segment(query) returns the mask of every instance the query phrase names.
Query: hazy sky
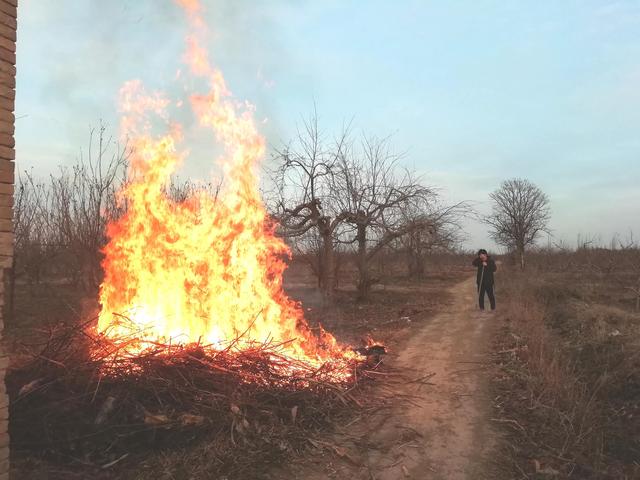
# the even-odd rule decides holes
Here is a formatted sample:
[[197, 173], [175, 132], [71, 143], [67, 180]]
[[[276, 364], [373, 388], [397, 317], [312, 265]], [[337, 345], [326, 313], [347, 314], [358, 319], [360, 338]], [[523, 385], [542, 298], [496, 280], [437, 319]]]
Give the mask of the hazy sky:
[[[640, 1], [548, 1], [286, 0], [203, 0], [212, 33], [210, 44], [213, 61], [221, 67], [234, 94], [255, 104], [257, 118], [264, 122], [262, 130], [273, 146], [289, 139], [316, 104], [324, 130], [330, 135], [351, 119], [357, 130], [381, 136], [391, 134], [397, 150], [407, 152], [404, 162], [423, 173], [428, 183], [442, 188], [447, 199], [475, 201], [482, 212], [488, 210], [488, 195], [505, 177], [528, 177], [550, 196], [553, 215], [551, 226], [557, 238], [574, 243], [577, 235], [599, 235], [605, 243], [617, 232], [625, 236], [631, 228], [640, 237]], [[117, 130], [116, 100], [118, 89], [128, 79], [140, 78], [150, 87], [176, 92], [175, 73], [180, 66], [185, 21], [171, 0], [21, 0], [19, 9], [16, 132], [18, 169], [32, 168], [43, 175], [73, 161], [81, 148], [87, 145], [89, 127], [102, 119]], [[185, 173], [195, 175], [208, 170], [211, 159], [200, 151], [189, 160]], [[490, 245], [484, 226], [470, 222], [468, 247]]]

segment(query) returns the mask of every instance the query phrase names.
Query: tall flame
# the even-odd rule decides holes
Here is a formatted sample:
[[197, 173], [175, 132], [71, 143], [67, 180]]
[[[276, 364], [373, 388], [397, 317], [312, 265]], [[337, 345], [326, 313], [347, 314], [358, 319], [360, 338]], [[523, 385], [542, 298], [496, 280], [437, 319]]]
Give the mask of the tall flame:
[[[120, 193], [120, 200], [126, 204], [126, 214], [108, 227], [109, 240], [104, 250], [104, 279], [100, 291], [101, 310], [97, 329], [110, 338], [134, 338], [126, 353], [136, 354], [157, 342], [190, 344], [195, 342], [223, 346], [235, 340], [238, 349], [248, 342], [282, 342], [285, 353], [296, 358], [316, 362], [349, 355], [329, 333], [312, 334], [303, 317], [301, 308], [283, 293], [282, 280], [288, 248], [277, 236], [260, 197], [256, 168], [265, 151], [265, 141], [255, 127], [252, 106], [234, 101], [220, 71], [211, 66], [201, 40], [205, 27], [198, 0], [176, 0], [188, 15], [190, 26], [185, 61], [192, 75], [204, 79], [208, 85], [208, 93], [191, 95], [190, 104], [200, 125], [212, 130], [225, 152], [220, 162], [224, 176], [224, 191], [217, 197], [202, 190], [181, 203], [167, 197], [166, 187], [183, 157], [177, 147], [183, 138], [180, 124], [169, 123], [168, 109], [172, 104], [162, 93], [147, 93], [140, 81], [128, 81], [120, 91], [121, 125], [133, 148], [127, 183]], [[165, 120], [169, 125], [168, 132], [158, 137], [151, 134], [153, 119]]]

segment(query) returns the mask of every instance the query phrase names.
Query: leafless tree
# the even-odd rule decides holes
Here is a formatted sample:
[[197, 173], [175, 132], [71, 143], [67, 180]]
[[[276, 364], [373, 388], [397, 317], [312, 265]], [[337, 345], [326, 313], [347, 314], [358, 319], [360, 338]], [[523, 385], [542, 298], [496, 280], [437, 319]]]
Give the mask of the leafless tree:
[[130, 151], [126, 145], [122, 147], [106, 134], [106, 127], [102, 125], [96, 130], [91, 128], [88, 148], [86, 152], [82, 151], [76, 164], [70, 168], [61, 167], [59, 174], [51, 177], [51, 219], [60, 235], [62, 242], [77, 256], [79, 279], [86, 290], [93, 290], [99, 285], [101, 256], [100, 251], [106, 240], [106, 225], [122, 212], [116, 198], [116, 193], [125, 179], [127, 162]]
[[337, 208], [343, 221], [349, 228], [343, 232], [343, 242], [355, 244], [356, 264], [359, 276], [357, 285], [358, 297], [362, 299], [368, 297], [371, 286], [379, 280], [372, 276], [370, 266], [373, 259], [386, 247], [394, 241], [411, 232], [433, 228], [432, 219], [427, 216], [413, 218], [410, 222], [403, 218], [402, 212], [409, 204], [432, 203], [438, 198], [435, 190], [424, 186], [414, 172], [401, 169], [399, 165], [400, 155], [393, 152], [388, 138], [363, 137], [361, 151], [357, 153], [351, 149], [344, 149], [338, 161], [338, 169], [333, 178], [333, 186]]
[[275, 152], [274, 157], [277, 166], [271, 171], [272, 179], [277, 188], [270, 201], [271, 209], [281, 226], [281, 232], [284, 236], [297, 238], [297, 245], [303, 244], [315, 251], [315, 261], [311, 262], [318, 279], [319, 287], [327, 298], [331, 297], [336, 283], [334, 250], [337, 231], [345, 217], [335, 209], [334, 192], [332, 186], [338, 160], [346, 147], [348, 136], [348, 128], [343, 129], [341, 135], [332, 141], [328, 141], [319, 128], [317, 113], [313, 116], [304, 123], [294, 142]]
[[626, 236], [623, 240], [618, 233], [615, 233], [611, 241], [611, 250], [618, 249], [627, 251], [632, 250], [636, 250], [640, 248], [640, 244], [636, 238], [634, 238], [634, 232], [630, 229]]
[[39, 278], [39, 268], [42, 263], [42, 247], [45, 242], [46, 235], [44, 226], [46, 220], [41, 216], [40, 207], [47, 192], [44, 184], [35, 182], [30, 172], [18, 173], [15, 192], [14, 213], [14, 246], [15, 253], [13, 257], [10, 277], [10, 298], [12, 298], [15, 282], [15, 277], [14, 273], [18, 267], [28, 270], [30, 265], [34, 264], [37, 268], [33, 279], [37, 282]]
[[50, 244], [49, 239], [52, 233], [48, 230], [47, 211], [43, 212], [41, 206], [47, 203], [49, 191], [44, 183], [36, 182], [31, 172], [18, 172], [16, 183], [13, 226], [14, 230], [14, 253], [11, 266], [6, 277], [6, 308], [9, 318], [13, 317], [16, 281], [19, 271], [23, 271], [26, 275], [29, 284], [36, 284], [40, 282], [44, 266], [48, 258], [54, 254], [55, 247]]
[[328, 141], [319, 129], [317, 116], [314, 112], [292, 143], [276, 151], [274, 158], [276, 165], [271, 172], [272, 181], [276, 188], [269, 201], [270, 209], [280, 224], [280, 233], [289, 239], [294, 248], [308, 260], [326, 297], [331, 297], [336, 284], [336, 249], [353, 250], [358, 274], [357, 289], [359, 298], [365, 298], [378, 279], [372, 273], [374, 261], [383, 250], [402, 238], [419, 239], [418, 251], [429, 241], [433, 247], [453, 242], [459, 232], [458, 213], [467, 208], [465, 204], [444, 208], [438, 206], [438, 195], [435, 189], [424, 186], [414, 172], [401, 168], [400, 161], [402, 156], [394, 152], [389, 138], [362, 137], [360, 142], [353, 141], [349, 128], [344, 128], [338, 137]]
[[503, 182], [499, 189], [490, 194], [493, 203], [491, 215], [485, 218], [485, 222], [491, 227], [490, 235], [498, 244], [515, 251], [519, 258], [521, 269], [525, 268], [525, 249], [534, 244], [540, 234], [547, 231], [547, 227], [550, 217], [549, 200], [541, 189], [526, 179], [515, 178]]
[[82, 151], [76, 163], [70, 167], [61, 167], [58, 173], [50, 175], [47, 179], [37, 180], [31, 171], [19, 175], [14, 209], [15, 251], [10, 277], [10, 287], [12, 293], [17, 274], [26, 273], [29, 282], [39, 282], [44, 272], [64, 276], [82, 284], [86, 291], [94, 291], [100, 280], [101, 249], [106, 241], [106, 227], [108, 222], [122, 214], [127, 205], [121, 205], [116, 199], [116, 191], [120, 189], [125, 181], [127, 161], [130, 150], [120, 145], [107, 135], [105, 125], [90, 130], [88, 149]]
[[402, 251], [406, 256], [408, 276], [415, 278], [423, 278], [425, 271], [425, 264], [427, 256], [436, 252], [452, 252], [459, 246], [463, 237], [462, 220], [471, 214], [472, 210], [467, 202], [462, 202], [452, 205], [442, 205], [438, 202], [427, 203], [423, 202], [409, 202], [401, 211], [405, 222], [419, 225], [398, 240], [396, 249]]

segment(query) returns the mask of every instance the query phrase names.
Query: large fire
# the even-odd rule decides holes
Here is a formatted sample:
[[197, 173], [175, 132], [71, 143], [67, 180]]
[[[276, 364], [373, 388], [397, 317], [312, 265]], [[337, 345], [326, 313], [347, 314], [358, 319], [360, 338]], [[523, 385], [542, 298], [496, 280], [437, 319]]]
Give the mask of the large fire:
[[[177, 0], [188, 16], [190, 25], [185, 58], [190, 74], [207, 82], [208, 93], [190, 95], [190, 106], [200, 125], [212, 131], [226, 153], [220, 163], [224, 180], [223, 192], [216, 196], [203, 190], [180, 202], [171, 199], [166, 193], [167, 185], [185, 155], [178, 149], [182, 138], [182, 126], [169, 121], [168, 109], [176, 104], [160, 93], [147, 93], [140, 81], [127, 82], [121, 92], [122, 128], [133, 148], [126, 185], [119, 194], [127, 213], [108, 227], [109, 241], [104, 251], [104, 280], [100, 290], [99, 332], [114, 340], [127, 339], [125, 353], [133, 356], [159, 343], [209, 345], [213, 348], [237, 348], [258, 343], [281, 344], [280, 349], [286, 355], [315, 364], [333, 359], [342, 359], [355, 355], [338, 344], [332, 335], [322, 331], [316, 335], [307, 326], [300, 307], [283, 293], [282, 278], [289, 249], [274, 233], [274, 226], [267, 214], [259, 193], [256, 169], [264, 153], [265, 141], [256, 129], [251, 106], [233, 99], [221, 72], [210, 64], [202, 42], [205, 25], [198, 0]], [[151, 124], [160, 120], [168, 126], [162, 136], [153, 136]]]

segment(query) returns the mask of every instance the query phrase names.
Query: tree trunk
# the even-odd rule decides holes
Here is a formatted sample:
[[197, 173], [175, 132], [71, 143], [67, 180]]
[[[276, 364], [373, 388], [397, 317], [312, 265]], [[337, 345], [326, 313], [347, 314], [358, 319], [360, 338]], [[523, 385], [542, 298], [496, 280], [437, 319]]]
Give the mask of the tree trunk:
[[371, 282], [369, 274], [367, 257], [366, 242], [366, 225], [362, 224], [357, 224], [357, 242], [358, 246], [357, 255], [357, 267], [359, 276], [357, 286], [357, 293], [358, 300], [363, 300], [368, 297], [370, 290]]
[[524, 245], [518, 245], [517, 248], [517, 252], [520, 264], [521, 271], [525, 269], [525, 250]]
[[408, 274], [410, 278], [423, 278], [424, 274], [424, 263], [421, 245], [421, 236], [419, 231], [415, 232], [409, 233], [409, 244], [407, 254], [407, 262]]
[[414, 267], [415, 269], [414, 260], [414, 254], [413, 250], [410, 246], [406, 252], [406, 258], [407, 274], [411, 279], [414, 275]]
[[422, 279], [424, 276], [424, 255], [422, 243], [422, 239], [419, 230], [417, 233], [417, 243], [415, 249], [415, 267], [414, 278]]
[[419, 279], [424, 277], [424, 262], [422, 256], [420, 252], [415, 250], [410, 250], [407, 255], [408, 267], [408, 273], [410, 278]]
[[332, 300], [335, 286], [335, 272], [333, 242], [331, 232], [326, 230], [321, 232], [322, 244], [321, 246], [322, 250], [320, 270], [320, 288], [325, 300]]

